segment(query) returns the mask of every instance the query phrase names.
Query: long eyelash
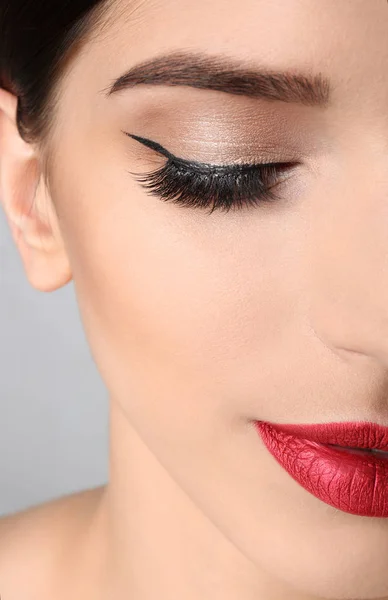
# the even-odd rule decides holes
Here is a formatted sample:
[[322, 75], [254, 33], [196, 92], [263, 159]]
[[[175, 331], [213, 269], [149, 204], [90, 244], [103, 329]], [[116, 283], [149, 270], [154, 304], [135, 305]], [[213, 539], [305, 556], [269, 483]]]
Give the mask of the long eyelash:
[[146, 142], [150, 146], [167, 156], [169, 160], [160, 168], [150, 173], [131, 173], [150, 195], [159, 197], [163, 200], [193, 208], [207, 208], [211, 206], [210, 215], [215, 209], [227, 212], [233, 208], [238, 210], [248, 206], [257, 206], [265, 202], [273, 202], [280, 199], [272, 188], [279, 180], [281, 171], [296, 163], [249, 163], [229, 165], [213, 165], [180, 159], [169, 153], [159, 145], [154, 142], [135, 136], [130, 136]]

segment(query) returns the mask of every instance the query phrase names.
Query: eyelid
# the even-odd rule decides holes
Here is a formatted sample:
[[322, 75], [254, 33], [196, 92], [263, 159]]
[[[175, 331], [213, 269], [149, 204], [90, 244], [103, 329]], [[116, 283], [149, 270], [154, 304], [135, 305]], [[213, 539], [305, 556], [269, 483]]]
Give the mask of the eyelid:
[[166, 149], [158, 143], [148, 139], [123, 131], [124, 134], [132, 138], [146, 146], [167, 157], [168, 158], [174, 159], [178, 158], [173, 155]]
[[219, 165], [210, 163], [203, 163], [195, 161], [183, 159], [176, 156], [171, 153], [165, 148], [158, 143], [148, 139], [123, 131], [123, 133], [169, 159], [172, 162], [203, 173], [228, 172], [228, 173], [235, 169], [239, 171], [246, 169], [253, 169], [259, 167], [283, 164], [279, 162], [259, 163], [239, 163]]

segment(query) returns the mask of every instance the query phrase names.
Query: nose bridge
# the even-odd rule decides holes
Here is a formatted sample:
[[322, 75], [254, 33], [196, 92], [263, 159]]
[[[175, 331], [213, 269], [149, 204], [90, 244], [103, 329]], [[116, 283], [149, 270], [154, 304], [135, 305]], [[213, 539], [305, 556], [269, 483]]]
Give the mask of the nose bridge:
[[362, 150], [345, 154], [348, 158], [339, 160], [323, 192], [319, 194], [319, 201], [310, 206], [309, 231], [309, 249], [307, 255], [309, 274], [310, 324], [322, 342], [333, 350], [344, 349], [359, 352], [373, 357], [388, 366], [388, 150], [377, 147], [375, 140], [368, 151], [364, 143]]

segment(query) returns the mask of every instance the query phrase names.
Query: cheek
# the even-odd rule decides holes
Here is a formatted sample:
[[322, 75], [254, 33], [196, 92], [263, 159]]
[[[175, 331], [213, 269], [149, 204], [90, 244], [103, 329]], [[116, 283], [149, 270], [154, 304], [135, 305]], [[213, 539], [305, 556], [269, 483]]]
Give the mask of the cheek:
[[108, 210], [95, 219], [84, 213], [82, 221], [89, 224], [82, 227], [82, 235], [76, 223], [70, 224], [74, 237], [73, 252], [74, 280], [83, 320], [92, 348], [105, 375], [107, 386], [116, 386], [118, 381], [122, 380], [121, 392], [128, 387], [134, 376], [143, 389], [152, 383], [161, 391], [164, 386], [176, 395], [177, 386], [197, 387], [202, 383], [212, 384], [216, 372], [242, 342], [241, 321], [237, 318], [243, 290], [234, 288], [233, 267], [226, 258], [223, 266], [193, 238], [187, 237], [167, 217], [169, 211], [140, 210], [133, 205], [143, 205], [147, 200], [141, 194], [126, 205], [120, 201], [121, 210]]
[[[286, 320], [284, 290], [286, 286], [281, 259], [269, 258], [276, 243], [267, 236], [258, 242], [257, 229], [242, 235], [244, 224], [234, 221], [232, 215], [201, 215], [148, 196], [125, 178], [125, 185], [103, 186], [99, 177], [99, 187], [62, 192], [61, 205], [67, 207], [63, 220], [80, 311], [93, 356], [110, 393], [121, 399], [131, 398], [131, 410], [135, 410], [134, 397], [159, 399], [160, 418], [182, 409], [182, 398], [187, 413], [195, 416], [228, 410], [228, 396], [236, 412], [236, 401], [244, 384], [240, 376], [244, 372], [253, 376], [252, 394], [257, 398], [258, 383], [257, 366], [261, 360], [260, 354], [266, 351]], [[149, 407], [155, 420], [155, 407], [151, 401]], [[144, 403], [141, 410], [146, 414]]]
[[[233, 538], [238, 530], [243, 545], [251, 538], [251, 553], [257, 552], [257, 541], [263, 533], [252, 528], [258, 513], [278, 515], [282, 508], [282, 496], [274, 484], [272, 496], [262, 482], [270, 479], [273, 468], [272, 457], [260, 443], [257, 432], [247, 425], [252, 413], [261, 418], [275, 414], [270, 393], [280, 396], [275, 386], [284, 370], [284, 358], [279, 354], [286, 337], [296, 337], [290, 325], [295, 307], [295, 290], [299, 287], [292, 264], [291, 239], [287, 239], [287, 231], [300, 238], [299, 232], [288, 225], [277, 227], [260, 214], [203, 216], [151, 197], [129, 185], [102, 185], [99, 176], [99, 188], [76, 185], [72, 193], [61, 185], [62, 224], [72, 266], [76, 292], [86, 333], [95, 362], [109, 391], [114, 409], [121, 407], [131, 425], [181, 486], [213, 520]], [[268, 538], [272, 537], [273, 523], [268, 523]], [[242, 524], [240, 506], [246, 507]]]

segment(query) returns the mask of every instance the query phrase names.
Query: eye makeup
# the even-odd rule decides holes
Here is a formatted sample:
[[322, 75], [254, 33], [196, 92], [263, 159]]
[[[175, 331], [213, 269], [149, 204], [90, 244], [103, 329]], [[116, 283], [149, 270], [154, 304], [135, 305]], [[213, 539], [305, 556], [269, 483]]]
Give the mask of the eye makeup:
[[166, 164], [154, 171], [147, 173], [136, 173], [130, 172], [149, 194], [185, 207], [204, 209], [210, 208], [210, 214], [217, 209], [228, 213], [231, 209], [240, 210], [247, 207], [256, 207], [264, 203], [274, 202], [279, 199], [274, 189], [279, 182], [284, 180], [284, 173], [295, 167], [295, 163], [286, 162], [280, 163], [259, 163], [261, 162], [222, 164], [202, 163], [177, 157], [155, 141], [122, 131], [128, 136], [167, 158]]
[[251, 99], [245, 99], [231, 96], [220, 100], [220, 94], [198, 90], [170, 89], [144, 90], [139, 89], [130, 94], [130, 100], [125, 103], [123, 98], [117, 98], [120, 102], [115, 119], [121, 129], [141, 135], [152, 140], [163, 140], [172, 154], [189, 159], [214, 163], [230, 163], [238, 161], [241, 157], [248, 162], [279, 162], [297, 159], [314, 154], [322, 136], [322, 118], [318, 115], [313, 116], [308, 107], [300, 108], [290, 105], [278, 107]]

